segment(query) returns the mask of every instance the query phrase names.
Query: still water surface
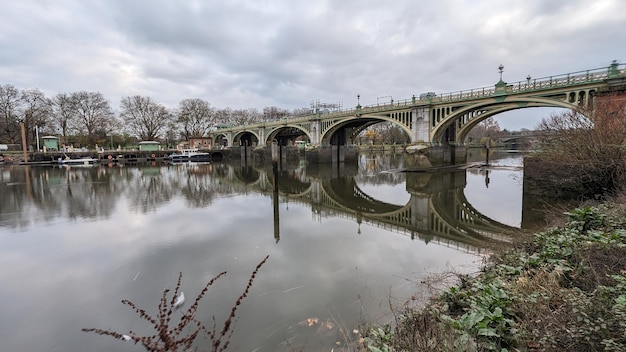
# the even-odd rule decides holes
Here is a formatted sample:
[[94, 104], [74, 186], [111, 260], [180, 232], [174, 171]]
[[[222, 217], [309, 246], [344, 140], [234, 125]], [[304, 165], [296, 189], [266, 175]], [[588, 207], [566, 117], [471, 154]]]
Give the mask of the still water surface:
[[0, 340], [4, 351], [142, 351], [142, 347], [108, 337], [81, 332], [81, 328], [91, 327], [152, 334], [149, 324], [119, 302], [126, 298], [155, 316], [162, 290], [175, 287], [179, 272], [183, 272], [182, 285], [188, 306], [205, 284], [222, 270], [229, 273], [213, 285], [199, 307], [198, 318], [208, 325], [223, 321], [247, 283], [251, 271], [266, 255], [270, 256], [240, 308], [230, 349], [241, 351], [327, 351], [343, 340], [340, 327], [356, 340], [352, 330], [365, 322], [385, 322], [391, 319], [389, 304], [399, 307], [425, 289], [420, 282], [430, 274], [450, 270], [473, 270], [490, 244], [509, 241], [514, 229], [520, 227], [522, 216], [522, 156], [511, 153], [492, 161], [493, 167], [450, 173], [399, 173], [393, 171], [402, 167], [402, 157], [362, 155], [356, 167], [297, 166], [279, 171], [221, 164], [70, 167], [0, 167]]

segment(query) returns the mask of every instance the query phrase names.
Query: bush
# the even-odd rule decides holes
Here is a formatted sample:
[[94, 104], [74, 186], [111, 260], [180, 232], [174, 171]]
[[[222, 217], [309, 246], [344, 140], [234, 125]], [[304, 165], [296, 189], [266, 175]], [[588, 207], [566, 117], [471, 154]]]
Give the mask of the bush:
[[585, 198], [601, 195], [615, 191], [626, 181], [626, 98], [619, 95], [605, 95], [596, 97], [593, 109], [582, 109], [553, 115], [542, 121], [538, 128], [541, 133], [539, 144], [539, 151], [534, 158], [535, 167], [532, 178], [539, 181], [539, 186], [545, 189], [555, 189], [560, 190], [555, 196], [581, 196]]

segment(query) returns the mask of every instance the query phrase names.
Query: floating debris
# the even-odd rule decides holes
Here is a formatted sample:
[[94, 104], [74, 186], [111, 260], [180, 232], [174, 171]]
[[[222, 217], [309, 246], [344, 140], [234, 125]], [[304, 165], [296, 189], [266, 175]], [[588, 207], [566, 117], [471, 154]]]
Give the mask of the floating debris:
[[178, 309], [179, 308], [183, 305], [185, 301], [185, 297], [183, 292], [181, 290], [180, 294], [174, 303], [173, 306], [174, 309]]

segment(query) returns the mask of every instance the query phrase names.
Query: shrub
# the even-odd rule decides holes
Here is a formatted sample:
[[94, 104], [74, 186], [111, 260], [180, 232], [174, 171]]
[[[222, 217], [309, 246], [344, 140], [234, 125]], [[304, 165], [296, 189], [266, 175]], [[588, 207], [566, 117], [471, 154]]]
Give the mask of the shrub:
[[538, 128], [541, 133], [539, 144], [539, 152], [534, 159], [536, 169], [531, 176], [545, 189], [558, 189], [557, 196], [582, 196], [586, 198], [610, 193], [622, 185], [626, 180], [626, 100], [623, 96], [607, 94], [596, 98], [592, 109], [571, 110], [563, 113], [553, 115], [541, 122]]
[[124, 341], [131, 341], [136, 344], [140, 344], [149, 352], [166, 352], [189, 351], [198, 337], [204, 335], [210, 339], [212, 347], [211, 351], [223, 351], [227, 349], [233, 333], [233, 322], [236, 317], [236, 312], [242, 301], [246, 298], [256, 276], [259, 270], [270, 256], [266, 256], [256, 267], [252, 273], [243, 292], [238, 298], [231, 309], [231, 313], [223, 323], [221, 329], [217, 328], [215, 318], [210, 328], [196, 318], [196, 313], [200, 302], [210, 287], [220, 278], [224, 276], [227, 272], [221, 272], [209, 281], [195, 299], [191, 306], [185, 311], [176, 325], [170, 325], [173, 312], [180, 307], [178, 300], [181, 285], [182, 273], [179, 274], [178, 281], [171, 298], [168, 299], [169, 289], [165, 289], [158, 306], [158, 312], [155, 318], [129, 300], [122, 300], [123, 304], [129, 306], [137, 314], [152, 325], [155, 331], [155, 335], [142, 336], [131, 331], [125, 334], [116, 331], [93, 328], [83, 328], [83, 332], [91, 332], [101, 335], [111, 336]]

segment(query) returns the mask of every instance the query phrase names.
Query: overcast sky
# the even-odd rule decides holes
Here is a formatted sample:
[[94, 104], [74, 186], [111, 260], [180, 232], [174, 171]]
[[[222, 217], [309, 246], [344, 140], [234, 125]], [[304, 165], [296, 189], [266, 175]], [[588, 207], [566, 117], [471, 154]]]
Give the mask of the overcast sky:
[[[503, 80], [510, 82], [523, 80], [529, 75], [536, 78], [608, 66], [612, 60], [626, 61], [626, 0], [442, 0], [438, 1], [396, 0], [378, 1], [216, 0], [0, 0], [0, 84], [10, 84], [19, 89], [38, 88], [49, 96], [83, 90], [102, 93], [116, 110], [122, 97], [136, 95], [148, 96], [170, 108], [175, 108], [183, 98], [201, 98], [218, 108], [258, 108], [273, 106], [288, 109], [308, 107], [313, 100], [342, 104], [344, 108], [355, 107], [359, 93], [361, 105], [409, 98], [424, 92], [443, 93], [493, 85], [499, 80], [498, 65], [504, 64]], [[499, 119], [502, 128], [533, 128], [538, 120], [532, 116], [549, 114], [549, 109], [526, 109]]]

